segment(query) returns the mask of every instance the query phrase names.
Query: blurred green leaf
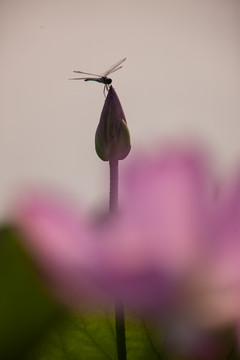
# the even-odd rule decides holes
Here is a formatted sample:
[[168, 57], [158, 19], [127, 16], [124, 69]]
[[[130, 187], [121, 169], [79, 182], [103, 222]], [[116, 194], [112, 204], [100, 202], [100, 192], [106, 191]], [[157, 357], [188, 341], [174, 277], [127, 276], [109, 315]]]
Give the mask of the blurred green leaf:
[[[31, 354], [27, 360], [107, 360], [117, 360], [114, 318], [112, 311], [102, 310], [95, 314], [75, 315], [70, 316], [63, 326], [57, 328], [49, 333], [48, 337], [39, 349]], [[148, 328], [138, 317], [128, 316], [126, 319], [126, 332], [128, 360], [144, 360], [149, 359], [154, 360], [161, 359], [160, 355], [153, 342], [151, 332]]]
[[20, 245], [19, 234], [11, 228], [3, 227], [0, 230], [0, 284], [1, 288], [0, 305], [0, 360], [6, 360], [21, 359], [24, 353], [30, 349], [41, 337], [56, 321], [63, 314], [61, 309], [47, 292], [39, 279], [37, 272], [30, 260]]
[[[57, 327], [49, 333], [42, 345], [33, 351], [26, 360], [117, 360], [116, 349], [114, 315], [111, 310], [101, 310], [92, 315], [88, 314], [71, 315], [62, 325]], [[216, 340], [218, 344], [217, 351], [205, 356], [204, 353], [192, 351], [188, 352], [172, 347], [166, 347], [166, 334], [157, 334], [151, 325], [137, 316], [128, 313], [125, 320], [126, 326], [127, 360], [131, 360], [228, 360], [235, 360], [239, 359], [235, 337], [232, 331], [216, 333]]]

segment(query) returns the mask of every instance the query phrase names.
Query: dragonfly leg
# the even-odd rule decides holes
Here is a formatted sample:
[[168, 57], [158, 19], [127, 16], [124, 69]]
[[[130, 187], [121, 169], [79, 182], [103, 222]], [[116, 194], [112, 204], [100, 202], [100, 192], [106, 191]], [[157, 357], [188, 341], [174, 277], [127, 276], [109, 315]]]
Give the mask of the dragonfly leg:
[[109, 89], [108, 84], [104, 84], [104, 88], [103, 92], [106, 99], [106, 90], [108, 92]]

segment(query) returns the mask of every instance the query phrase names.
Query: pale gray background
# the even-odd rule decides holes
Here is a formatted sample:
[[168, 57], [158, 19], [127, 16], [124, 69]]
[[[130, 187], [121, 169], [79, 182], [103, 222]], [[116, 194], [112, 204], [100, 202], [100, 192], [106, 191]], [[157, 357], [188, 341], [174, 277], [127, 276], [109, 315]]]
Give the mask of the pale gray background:
[[216, 159], [225, 166], [233, 166], [240, 157], [239, 81], [240, 45], [240, 0], [134, 0], [130, 1], [96, 0], [0, 0], [0, 110], [1, 121], [0, 142], [0, 211], [3, 215], [10, 198], [25, 184], [45, 184], [65, 190], [74, 197], [81, 199], [89, 207], [97, 206], [107, 199], [108, 164], [100, 161], [94, 152], [94, 135], [104, 101], [102, 85], [95, 83], [71, 82], [67, 79], [72, 76], [72, 70], [83, 70], [91, 72], [101, 72], [120, 59], [127, 56], [124, 68], [112, 75], [114, 86], [122, 103], [131, 132], [133, 151], [123, 166], [127, 164], [138, 148], [164, 142], [173, 138], [197, 138], [210, 148]]

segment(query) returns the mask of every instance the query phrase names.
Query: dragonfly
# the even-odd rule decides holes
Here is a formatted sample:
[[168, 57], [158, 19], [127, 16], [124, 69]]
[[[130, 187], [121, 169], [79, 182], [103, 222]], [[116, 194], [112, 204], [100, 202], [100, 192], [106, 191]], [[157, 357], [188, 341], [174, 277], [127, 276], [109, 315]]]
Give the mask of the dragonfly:
[[113, 65], [107, 70], [101, 74], [97, 74], [80, 71], [74, 71], [72, 72], [86, 75], [90, 75], [92, 77], [84, 77], [70, 78], [70, 80], [76, 80], [93, 81], [104, 84], [104, 89], [103, 91], [105, 96], [105, 91], [107, 91], [109, 90], [109, 86], [112, 82], [112, 79], [107, 76], [113, 73], [122, 68], [122, 63], [127, 59], [125, 58], [122, 59]]

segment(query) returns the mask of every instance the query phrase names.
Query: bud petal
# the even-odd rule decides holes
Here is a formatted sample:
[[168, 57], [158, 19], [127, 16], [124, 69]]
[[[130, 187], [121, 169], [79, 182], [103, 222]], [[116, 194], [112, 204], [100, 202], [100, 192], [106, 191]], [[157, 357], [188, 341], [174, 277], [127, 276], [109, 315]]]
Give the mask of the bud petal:
[[96, 132], [95, 139], [95, 148], [98, 155], [103, 161], [118, 160], [123, 160], [127, 156], [130, 151], [131, 147], [130, 142], [130, 134], [128, 129], [126, 120], [121, 104], [117, 95], [115, 91], [112, 86], [111, 86], [107, 95]]

